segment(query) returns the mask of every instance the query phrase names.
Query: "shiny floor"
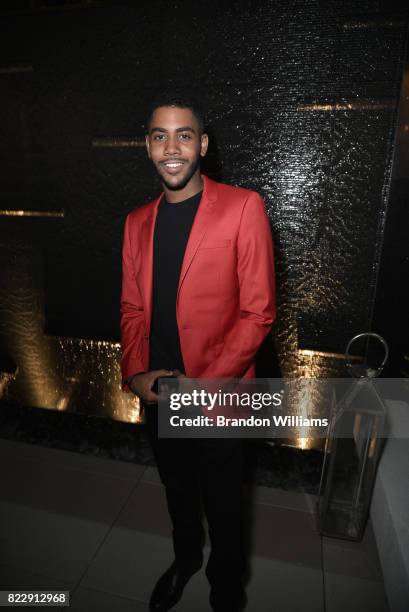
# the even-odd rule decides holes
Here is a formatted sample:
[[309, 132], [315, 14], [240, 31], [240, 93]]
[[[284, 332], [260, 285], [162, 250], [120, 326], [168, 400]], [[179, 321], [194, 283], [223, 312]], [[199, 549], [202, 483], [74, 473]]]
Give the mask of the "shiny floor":
[[[0, 463], [2, 467], [0, 498], [0, 590], [70, 590], [70, 610], [89, 612], [147, 612], [150, 593], [158, 577], [172, 562], [169, 518], [166, 511], [164, 491], [155, 468], [92, 457], [71, 452], [0, 439]], [[313, 516], [314, 496], [257, 486], [254, 491], [252, 538], [251, 577], [247, 587], [248, 599], [247, 612], [344, 612], [348, 609], [363, 612], [388, 612], [379, 561], [370, 522], [361, 544], [321, 537], [317, 534]], [[210, 612], [207, 581], [203, 569], [189, 582], [182, 599], [173, 610], [180, 612]]]

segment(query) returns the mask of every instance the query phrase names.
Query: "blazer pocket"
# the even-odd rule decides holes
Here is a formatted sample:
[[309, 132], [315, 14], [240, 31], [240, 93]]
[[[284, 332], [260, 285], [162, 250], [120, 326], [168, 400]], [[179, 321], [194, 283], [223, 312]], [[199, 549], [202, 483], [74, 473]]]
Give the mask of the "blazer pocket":
[[218, 240], [209, 240], [200, 245], [199, 250], [202, 249], [225, 248], [231, 246], [231, 240], [229, 239], [222, 239]]

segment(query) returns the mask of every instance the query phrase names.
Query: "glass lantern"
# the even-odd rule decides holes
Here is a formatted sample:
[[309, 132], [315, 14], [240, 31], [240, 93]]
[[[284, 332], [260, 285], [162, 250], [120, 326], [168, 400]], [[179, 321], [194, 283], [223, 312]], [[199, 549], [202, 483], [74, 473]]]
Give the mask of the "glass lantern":
[[[365, 333], [354, 337], [348, 344], [346, 351], [346, 365], [350, 374], [355, 380], [339, 400], [335, 399], [331, 411], [330, 423], [325, 447], [317, 507], [317, 519], [319, 532], [324, 535], [358, 541], [362, 538], [366, 523], [379, 459], [383, 448], [386, 414], [384, 403], [371, 380], [380, 374], [388, 357], [388, 346], [382, 337], [373, 333]], [[354, 357], [349, 353], [354, 344]], [[381, 364], [374, 367], [374, 359]], [[380, 350], [383, 356], [380, 361]]]

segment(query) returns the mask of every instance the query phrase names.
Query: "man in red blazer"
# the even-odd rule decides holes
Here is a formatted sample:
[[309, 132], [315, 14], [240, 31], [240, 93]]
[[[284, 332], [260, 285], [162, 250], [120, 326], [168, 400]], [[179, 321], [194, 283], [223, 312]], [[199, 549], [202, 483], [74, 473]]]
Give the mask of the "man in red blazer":
[[153, 104], [147, 124], [146, 143], [148, 154], [161, 179], [164, 192], [155, 200], [132, 211], [126, 219], [123, 246], [123, 277], [121, 303], [122, 388], [138, 395], [144, 408], [147, 427], [161, 479], [165, 487], [169, 512], [172, 522], [175, 560], [156, 585], [150, 601], [150, 610], [160, 612], [170, 609], [181, 598], [184, 586], [202, 564], [203, 531], [201, 517], [203, 506], [208, 520], [211, 549], [206, 571], [211, 587], [210, 602], [214, 611], [239, 612], [246, 603], [243, 578], [246, 565], [242, 509], [242, 444], [240, 439], [160, 439], [157, 434], [157, 395], [153, 389], [156, 379], [172, 375], [199, 378], [251, 378], [255, 376], [254, 360], [258, 349], [271, 328], [275, 315], [275, 293], [273, 251], [271, 233], [262, 198], [256, 192], [215, 182], [200, 173], [200, 160], [208, 149], [208, 137], [203, 128], [203, 117], [195, 102], [172, 95], [165, 95]]

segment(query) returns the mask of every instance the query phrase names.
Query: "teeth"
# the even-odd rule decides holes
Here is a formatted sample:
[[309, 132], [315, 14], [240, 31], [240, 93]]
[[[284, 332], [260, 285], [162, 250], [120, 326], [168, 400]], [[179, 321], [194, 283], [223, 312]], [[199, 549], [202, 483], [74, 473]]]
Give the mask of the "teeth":
[[165, 167], [174, 168], [181, 166], [183, 164], [180, 162], [176, 162], [178, 163], [168, 163], [164, 164], [167, 166]]

